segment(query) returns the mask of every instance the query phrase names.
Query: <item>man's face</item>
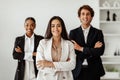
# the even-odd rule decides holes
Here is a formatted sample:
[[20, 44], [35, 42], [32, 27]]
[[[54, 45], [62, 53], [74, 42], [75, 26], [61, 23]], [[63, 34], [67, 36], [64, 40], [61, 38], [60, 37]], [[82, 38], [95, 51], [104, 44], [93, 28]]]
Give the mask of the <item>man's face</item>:
[[80, 15], [80, 17], [79, 17], [82, 24], [83, 25], [89, 26], [91, 21], [92, 21], [93, 16], [92, 18], [90, 11], [86, 9], [82, 9]]

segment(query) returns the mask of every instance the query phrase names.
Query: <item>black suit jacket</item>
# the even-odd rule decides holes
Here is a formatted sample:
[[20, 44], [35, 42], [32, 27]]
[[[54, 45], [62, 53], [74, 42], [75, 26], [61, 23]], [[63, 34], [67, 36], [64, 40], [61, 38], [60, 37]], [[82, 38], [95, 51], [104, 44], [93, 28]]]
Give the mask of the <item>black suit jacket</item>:
[[[18, 64], [15, 76], [15, 79], [13, 80], [23, 80], [24, 78], [25, 64], [24, 55], [24, 51], [25, 39], [25, 35], [17, 37], [14, 44], [13, 53], [13, 58], [18, 60]], [[34, 41], [34, 52], [38, 51], [37, 50], [37, 47], [39, 43], [40, 40], [44, 38], [43, 37], [35, 34]], [[37, 75], [37, 71], [38, 73], [36, 66], [36, 60], [35, 62], [36, 57], [34, 56], [33, 56], [34, 63], [35, 73], [36, 77]], [[17, 53], [15, 50], [15, 49], [18, 45], [21, 49], [23, 53]]]
[[[100, 56], [103, 55], [105, 47], [103, 34], [102, 31], [95, 28], [91, 26], [90, 29], [90, 30], [87, 37], [87, 43], [85, 43], [84, 36], [81, 26], [75, 29], [71, 30], [69, 35], [70, 39], [76, 41], [79, 45], [84, 47], [83, 52], [82, 52], [75, 50], [76, 56], [77, 54], [76, 63], [76, 67], [73, 71], [74, 80], [75, 79], [79, 76], [81, 69], [82, 64], [85, 58], [86, 59], [87, 59], [88, 64], [89, 72], [95, 76], [103, 76], [105, 73], [102, 63]], [[101, 41], [103, 44], [104, 45], [100, 48], [94, 48], [94, 46], [97, 41]]]

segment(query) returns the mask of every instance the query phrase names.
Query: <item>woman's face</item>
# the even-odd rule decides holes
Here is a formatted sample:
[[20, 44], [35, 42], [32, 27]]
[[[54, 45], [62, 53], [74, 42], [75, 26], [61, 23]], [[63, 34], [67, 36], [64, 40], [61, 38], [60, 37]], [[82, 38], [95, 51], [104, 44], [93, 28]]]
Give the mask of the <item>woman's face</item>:
[[33, 20], [29, 19], [25, 22], [24, 26], [26, 31], [27, 36], [28, 35], [32, 35], [34, 32], [35, 26], [36, 26]]
[[62, 30], [62, 26], [59, 20], [58, 19], [54, 19], [51, 23], [51, 32], [54, 38], [55, 37], [61, 37]]

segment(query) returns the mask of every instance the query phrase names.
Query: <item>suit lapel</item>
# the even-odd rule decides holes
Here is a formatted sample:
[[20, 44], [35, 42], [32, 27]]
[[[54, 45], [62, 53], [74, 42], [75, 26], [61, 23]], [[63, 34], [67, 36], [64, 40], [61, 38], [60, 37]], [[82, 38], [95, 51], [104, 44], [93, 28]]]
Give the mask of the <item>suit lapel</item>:
[[[85, 44], [85, 41], [83, 31], [81, 27], [82, 26], [80, 26], [77, 32], [78, 34], [78, 38], [79, 38], [81, 39], [79, 39], [81, 43]], [[79, 36], [80, 36], [81, 37], [79, 37]], [[79, 41], [78, 40], [78, 42], [79, 42]]]
[[46, 47], [44, 55], [46, 55], [46, 58], [51, 61], [52, 61], [51, 51], [52, 49], [52, 37], [51, 39], [47, 41]]
[[39, 43], [39, 41], [37, 37], [38, 36], [34, 34], [34, 52], [36, 52], [37, 47]]
[[25, 35], [23, 35], [20, 39], [18, 43], [18, 44], [24, 53], [24, 51], [25, 39]]
[[[67, 44], [61, 37], [61, 46], [62, 48], [60, 61], [64, 61], [67, 60], [68, 54], [68, 48], [69, 50], [68, 46], [68, 42]], [[51, 61], [52, 61], [51, 51], [52, 47], [52, 37], [48, 42], [46, 46], [46, 50], [44, 54], [45, 54], [47, 59]]]
[[62, 48], [60, 61], [64, 61], [67, 60], [68, 56], [68, 55], [69, 51], [68, 53], [69, 46], [68, 48], [68, 43], [64, 42], [66, 41], [61, 38], [61, 46]]
[[93, 29], [93, 27], [91, 25], [87, 38], [87, 43], [88, 45], [90, 41], [91, 43], [92, 38], [91, 40], [92, 36], [94, 36], [93, 32], [94, 34]]
[[37, 45], [36, 42], [37, 42], [37, 38], [35, 34], [34, 37], [34, 53]]

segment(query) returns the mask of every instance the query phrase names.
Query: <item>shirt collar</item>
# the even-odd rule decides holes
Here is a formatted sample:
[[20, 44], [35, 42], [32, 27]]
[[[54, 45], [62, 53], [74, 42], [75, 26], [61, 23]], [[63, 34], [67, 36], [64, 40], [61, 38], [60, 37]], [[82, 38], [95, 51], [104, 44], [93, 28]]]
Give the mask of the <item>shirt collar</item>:
[[85, 29], [81, 26], [82, 30], [85, 31], [89, 31], [91, 26], [89, 26], [89, 27]]
[[34, 34], [31, 34], [33, 35], [29, 38], [25, 33], [25, 39], [34, 39]]

